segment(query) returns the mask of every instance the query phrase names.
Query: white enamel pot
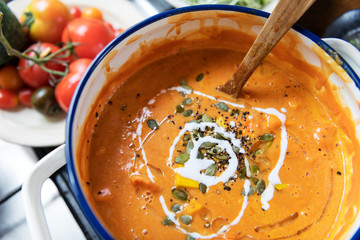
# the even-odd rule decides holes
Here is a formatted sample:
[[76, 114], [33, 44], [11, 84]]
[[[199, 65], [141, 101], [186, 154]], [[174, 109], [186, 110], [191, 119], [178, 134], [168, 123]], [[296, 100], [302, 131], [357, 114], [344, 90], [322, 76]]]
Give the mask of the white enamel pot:
[[[269, 14], [261, 11], [241, 7], [225, 5], [201, 5], [171, 10], [154, 16], [130, 28], [111, 42], [95, 59], [83, 77], [79, 84], [72, 100], [67, 119], [66, 136], [66, 140], [65, 144], [56, 149], [51, 153], [38, 162], [35, 169], [28, 178], [23, 186], [23, 192], [27, 219], [30, 227], [31, 233], [33, 239], [51, 239], [44, 216], [40, 200], [40, 194], [42, 183], [58, 169], [66, 164], [70, 180], [71, 187], [84, 214], [99, 236], [104, 239], [112, 239], [111, 235], [101, 223], [94, 213], [85, 196], [80, 183], [78, 167], [76, 163], [75, 151], [77, 147], [79, 135], [81, 127], [85, 120], [94, 100], [101, 89], [106, 79], [103, 66], [104, 60], [112, 52], [117, 52], [109, 63], [111, 68], [119, 68], [139, 46], [143, 41], [150, 41], [155, 38], [167, 36], [166, 35], [174, 25], [168, 22], [168, 18], [177, 15], [190, 12], [213, 11], [235, 12], [253, 15], [265, 21]], [[360, 72], [360, 52], [354, 47], [345, 41], [338, 39], [321, 39], [310, 32], [296, 25], [291, 31], [299, 36], [303, 41], [306, 51], [312, 51], [311, 45], [315, 44], [319, 46], [330, 55], [341, 59], [341, 65], [353, 81], [349, 83], [345, 83], [347, 91], [344, 93], [349, 100], [353, 102], [359, 102]], [[357, 221], [348, 233], [348, 239], [355, 238], [360, 235], [359, 229], [360, 223], [359, 215]], [[186, 24], [182, 29], [183, 33], [199, 24], [194, 21]], [[355, 115], [359, 113], [358, 105], [353, 110]], [[225, 25], [227, 21], [223, 21]]]

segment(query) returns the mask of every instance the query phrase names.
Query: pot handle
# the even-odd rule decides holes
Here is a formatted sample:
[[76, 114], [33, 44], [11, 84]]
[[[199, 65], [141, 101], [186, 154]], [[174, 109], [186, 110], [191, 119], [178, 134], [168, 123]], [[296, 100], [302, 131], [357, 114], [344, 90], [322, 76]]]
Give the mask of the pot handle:
[[31, 236], [32, 239], [43, 240], [51, 239], [51, 237], [45, 217], [41, 201], [41, 191], [43, 183], [55, 172], [63, 166], [64, 166], [66, 162], [65, 157], [65, 143], [48, 154], [38, 162], [33, 170], [30, 174], [26, 179], [22, 187], [22, 192], [25, 209], [25, 213]]
[[350, 66], [359, 77], [360, 77], [360, 52], [358, 49], [348, 42], [344, 40], [336, 38], [323, 38], [322, 40], [332, 47], [337, 53], [339, 53]]

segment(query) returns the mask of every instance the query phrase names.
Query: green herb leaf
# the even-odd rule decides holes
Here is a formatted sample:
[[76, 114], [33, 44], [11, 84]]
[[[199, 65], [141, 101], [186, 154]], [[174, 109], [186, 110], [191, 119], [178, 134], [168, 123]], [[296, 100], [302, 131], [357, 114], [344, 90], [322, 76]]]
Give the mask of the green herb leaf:
[[188, 105], [193, 102], [193, 98], [187, 98], [183, 100], [182, 103], [183, 106]]
[[184, 215], [180, 217], [181, 222], [182, 222], [187, 225], [191, 224], [193, 220], [192, 216], [190, 215]]
[[185, 153], [178, 155], [175, 160], [175, 163], [182, 164], [188, 161], [190, 156], [188, 153]]
[[205, 74], [201, 73], [197, 75], [196, 80], [198, 82], [202, 80], [204, 76], [204, 75]]
[[159, 126], [156, 121], [157, 120], [152, 119], [148, 119], [147, 122], [148, 127], [153, 130], [155, 130], [159, 128]]
[[172, 190], [172, 194], [175, 199], [182, 201], [186, 201], [188, 200], [188, 196], [186, 192], [182, 190], [176, 189], [176, 188]]
[[218, 102], [216, 105], [216, 107], [220, 110], [227, 112], [229, 111], [229, 107], [223, 102]]
[[179, 204], [174, 204], [171, 208], [172, 211], [176, 213], [177, 212], [181, 210], [181, 205]]
[[193, 110], [189, 109], [190, 110], [187, 110], [182, 114], [186, 117], [188, 117], [192, 115], [193, 114]]
[[274, 135], [269, 133], [267, 133], [265, 134], [261, 136], [260, 135], [260, 140], [264, 142], [269, 142], [273, 140], [274, 139]]
[[214, 176], [216, 173], [216, 164], [211, 164], [205, 171], [205, 175], [212, 176]]
[[207, 190], [207, 186], [205, 184], [201, 183], [199, 183], [199, 188], [201, 193], [205, 194]]
[[176, 108], [176, 113], [183, 113], [184, 112], [184, 108], [180, 105], [177, 105]]
[[191, 236], [192, 235], [187, 235], [186, 240], [194, 240], [196, 239]]
[[266, 187], [264, 180], [260, 179], [257, 183], [256, 186], [256, 190], [259, 195], [261, 195], [264, 191]]
[[163, 225], [168, 226], [175, 224], [167, 217], [165, 217], [162, 222]]

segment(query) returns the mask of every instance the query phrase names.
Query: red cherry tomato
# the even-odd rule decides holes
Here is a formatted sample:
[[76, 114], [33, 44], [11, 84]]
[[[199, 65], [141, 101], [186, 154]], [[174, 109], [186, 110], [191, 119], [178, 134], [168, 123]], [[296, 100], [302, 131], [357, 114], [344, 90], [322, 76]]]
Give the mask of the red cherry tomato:
[[75, 52], [79, 58], [94, 58], [115, 36], [114, 32], [102, 21], [96, 19], [88, 18], [79, 18], [72, 20], [64, 30], [62, 36], [62, 42], [69, 42], [70, 39], [72, 42], [81, 43], [81, 45], [75, 47]]
[[69, 8], [70, 13], [71, 17], [71, 20], [81, 17], [82, 13], [79, 7], [75, 6], [73, 6]]
[[[18, 69], [20, 76], [27, 85], [33, 88], [37, 88], [43, 86], [49, 85], [50, 74], [41, 69], [38, 65], [34, 64], [31, 60], [20, 59], [18, 65]], [[27, 50], [31, 49], [35, 51], [31, 51], [26, 55], [31, 56], [36, 56], [35, 50], [38, 54], [45, 53], [52, 53], [60, 49], [56, 45], [49, 43], [43, 42], [41, 43], [37, 43], [30, 46]], [[64, 66], [58, 63], [49, 62], [44, 65], [48, 68], [52, 70], [62, 71], [66, 70]]]
[[12, 109], [18, 106], [18, 101], [16, 93], [9, 90], [4, 89], [0, 89], [0, 109]]
[[23, 105], [27, 107], [31, 107], [31, 97], [34, 91], [33, 89], [25, 88], [27, 89], [23, 89], [18, 92], [18, 96], [19, 102]]
[[10, 90], [15, 92], [21, 89], [24, 85], [24, 84], [16, 68], [16, 66], [12, 65], [5, 65], [4, 67], [0, 68], [0, 88]]
[[72, 97], [77, 86], [80, 80], [88, 67], [92, 61], [92, 59], [86, 58], [82, 58], [76, 60], [70, 64], [69, 68], [69, 72], [61, 81], [56, 87], [55, 90], [55, 96], [58, 103], [62, 109], [66, 112], [68, 112], [68, 111]]

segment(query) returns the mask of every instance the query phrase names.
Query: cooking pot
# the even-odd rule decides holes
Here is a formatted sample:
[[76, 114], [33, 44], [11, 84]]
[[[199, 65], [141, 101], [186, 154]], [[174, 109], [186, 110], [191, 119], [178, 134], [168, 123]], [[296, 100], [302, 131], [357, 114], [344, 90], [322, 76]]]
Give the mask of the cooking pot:
[[[23, 190], [26, 215], [33, 239], [50, 239], [40, 200], [40, 194], [42, 183], [58, 169], [66, 163], [72, 189], [81, 208], [89, 222], [101, 238], [111, 239], [111, 235], [101, 223], [94, 213], [85, 196], [80, 183], [79, 172], [75, 153], [77, 146], [81, 127], [93, 105], [94, 100], [106, 81], [106, 73], [109, 69], [116, 69], [123, 65], [141, 45], [154, 39], [168, 37], [175, 24], [168, 19], [178, 17], [179, 21], [185, 21], [181, 28], [182, 34], [199, 27], [199, 21], [186, 21], [180, 17], [183, 14], [191, 12], [197, 14], [207, 11], [217, 11], [226, 14], [219, 14], [217, 24], [223, 24], [235, 29], [240, 27], [229, 19], [227, 19], [228, 13], [237, 13], [260, 19], [264, 23], [269, 14], [261, 11], [242, 7], [225, 5], [199, 5], [171, 10], [149, 18], [129, 29], [115, 39], [99, 54], [88, 69], [78, 86], [73, 98], [68, 114], [66, 132], [66, 142], [38, 162], [34, 170], [23, 185]], [[290, 33], [296, 35], [302, 40], [301, 49], [307, 62], [314, 62], [312, 45], [316, 44], [337, 61], [350, 77], [353, 82], [340, 82], [341, 88], [337, 89], [337, 94], [344, 96], [344, 105], [349, 106], [353, 113], [354, 121], [360, 122], [360, 116], [358, 104], [360, 97], [359, 86], [360, 66], [360, 54], [351, 44], [339, 39], [321, 39], [310, 32], [298, 26], [294, 26]], [[356, 222], [347, 234], [348, 239], [360, 234], [358, 230], [360, 226], [360, 215], [358, 214]], [[208, 25], [215, 24], [214, 21], [204, 21]], [[259, 26], [254, 26], [254, 35]]]

